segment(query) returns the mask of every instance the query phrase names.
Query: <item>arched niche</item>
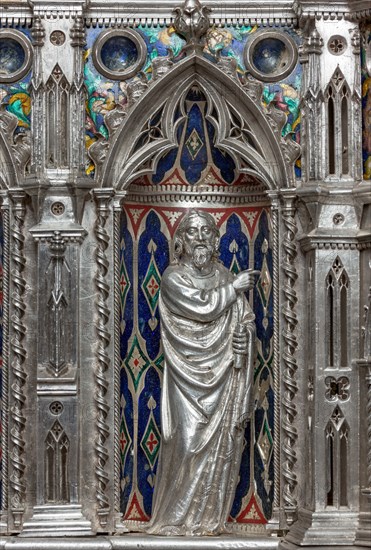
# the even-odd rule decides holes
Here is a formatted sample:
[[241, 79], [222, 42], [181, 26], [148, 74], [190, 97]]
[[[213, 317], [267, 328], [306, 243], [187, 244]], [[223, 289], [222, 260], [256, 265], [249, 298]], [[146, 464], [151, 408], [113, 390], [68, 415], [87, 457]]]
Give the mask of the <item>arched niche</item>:
[[[119, 398], [120, 508], [124, 522], [128, 526], [149, 520], [161, 437], [160, 401], [163, 364], [158, 307], [158, 294], [163, 273], [172, 258], [174, 233], [181, 219], [190, 208], [206, 210], [213, 215], [221, 233], [221, 261], [234, 272], [251, 267], [261, 272], [256, 288], [248, 296], [256, 314], [257, 334], [257, 359], [255, 367], [255, 411], [252, 420], [246, 423], [245, 442], [239, 481], [229, 521], [232, 531], [263, 532], [272, 516], [275, 487], [280, 472], [274, 472], [275, 419], [274, 356], [274, 333], [278, 330], [273, 316], [274, 284], [273, 260], [274, 230], [269, 192], [275, 189], [276, 182], [285, 183], [286, 174], [279, 144], [258, 106], [251, 102], [247, 105], [237, 96], [231, 97], [223, 83], [223, 92], [217, 93], [217, 83], [208, 81], [206, 72], [199, 74], [203, 61], [193, 59], [182, 72], [182, 84], [168, 80], [171, 90], [166, 90], [167, 98], [153, 94], [146, 113], [137, 107], [132, 111], [115, 138], [109, 158], [102, 173], [102, 185], [115, 182], [117, 189], [126, 191], [121, 210], [119, 276], [120, 312], [120, 391]], [[201, 154], [204, 146], [203, 164], [188, 175], [186, 157], [191, 164]], [[246, 94], [237, 87], [244, 100]], [[136, 130], [132, 120], [137, 119]], [[238, 130], [236, 121], [242, 122]], [[200, 116], [203, 122], [197, 126]]]
[[[235, 78], [226, 74], [217, 66], [195, 54], [176, 64], [166, 76], [152, 83], [150, 87], [131, 109], [119, 128], [110, 138], [108, 151], [97, 178], [100, 187], [113, 187], [117, 190], [125, 190], [136, 178], [155, 171], [159, 158], [168, 151], [178, 146], [174, 114], [184, 94], [194, 83], [201, 87], [208, 99], [209, 107], [207, 117], [215, 127], [218, 147], [235, 157], [240, 173], [255, 173], [271, 190], [289, 186], [289, 172], [290, 168], [283, 155], [281, 144], [280, 124], [270, 108], [266, 112], [260, 103], [260, 98], [254, 100]], [[151, 119], [161, 111], [161, 135], [145, 144], [140, 143], [140, 136], [146, 131]], [[255, 147], [245, 139], [248, 132], [254, 138]]]
[[[163, 364], [158, 307], [158, 299], [162, 275], [172, 257], [173, 237], [176, 227], [191, 205], [186, 201], [166, 203], [166, 197], [160, 194], [149, 203], [145, 202], [136, 187], [130, 190], [122, 210], [120, 234], [120, 300], [121, 304], [120, 327], [120, 457], [121, 512], [127, 522], [147, 521], [150, 515], [161, 433], [160, 405]], [[273, 306], [273, 233], [270, 203], [248, 203], [246, 194], [238, 205], [229, 201], [220, 204], [210, 203], [206, 195], [200, 194], [196, 207], [213, 215], [221, 231], [221, 261], [233, 272], [250, 267], [261, 271], [257, 286], [250, 297], [256, 315], [257, 333], [257, 352], [255, 392], [256, 406], [253, 421], [247, 422], [245, 436], [246, 444], [241, 467], [240, 479], [230, 521], [236, 529], [253, 530], [262, 529], [272, 516], [273, 487], [274, 407], [274, 370], [273, 343], [274, 331]]]

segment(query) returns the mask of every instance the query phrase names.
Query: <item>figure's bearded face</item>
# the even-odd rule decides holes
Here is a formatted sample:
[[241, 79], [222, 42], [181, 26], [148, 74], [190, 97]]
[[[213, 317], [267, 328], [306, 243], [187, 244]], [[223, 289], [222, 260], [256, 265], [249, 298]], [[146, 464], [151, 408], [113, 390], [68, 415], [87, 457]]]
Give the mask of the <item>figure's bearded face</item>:
[[217, 237], [213, 228], [203, 217], [198, 217], [191, 220], [184, 233], [183, 239], [184, 245], [184, 253], [192, 262], [196, 268], [200, 269], [208, 265], [212, 260], [213, 255], [215, 251], [216, 241]]
[[200, 245], [194, 247], [192, 253], [192, 259], [194, 264], [197, 268], [201, 268], [209, 264], [212, 258], [213, 254], [213, 247], [206, 245]]

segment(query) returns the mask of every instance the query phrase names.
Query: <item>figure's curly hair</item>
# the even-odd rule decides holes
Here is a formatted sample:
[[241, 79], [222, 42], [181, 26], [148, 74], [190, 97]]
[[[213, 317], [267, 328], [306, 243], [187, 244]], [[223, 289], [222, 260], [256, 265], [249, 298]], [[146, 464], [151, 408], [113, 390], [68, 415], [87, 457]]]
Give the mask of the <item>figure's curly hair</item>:
[[220, 231], [216, 224], [213, 216], [209, 212], [193, 209], [191, 209], [183, 218], [179, 224], [174, 236], [174, 256], [175, 262], [178, 262], [181, 257], [183, 253], [183, 246], [184, 234], [188, 227], [192, 219], [197, 218], [201, 218], [205, 219], [207, 223], [212, 229], [216, 237], [215, 248], [213, 254], [213, 259], [217, 259], [219, 255]]

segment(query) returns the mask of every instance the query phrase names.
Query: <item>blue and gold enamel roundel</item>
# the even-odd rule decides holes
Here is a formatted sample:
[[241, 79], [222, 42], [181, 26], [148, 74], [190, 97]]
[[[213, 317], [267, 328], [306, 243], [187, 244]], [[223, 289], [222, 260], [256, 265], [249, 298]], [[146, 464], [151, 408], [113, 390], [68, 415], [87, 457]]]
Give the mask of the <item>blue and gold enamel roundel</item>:
[[117, 80], [125, 80], [134, 76], [141, 70], [146, 58], [146, 46], [144, 40], [138, 32], [128, 29], [115, 29], [102, 32], [96, 41], [93, 47], [93, 61], [98, 71], [109, 78]]
[[245, 63], [248, 70], [255, 77], [260, 80], [268, 82], [273, 82], [281, 80], [291, 73], [295, 66], [297, 61], [297, 48], [292, 38], [286, 33], [278, 31], [263, 30], [253, 35], [253, 37], [246, 45], [244, 53]]
[[23, 33], [12, 29], [0, 29], [0, 82], [4, 83], [11, 82], [15, 82], [21, 79], [30, 69], [32, 61], [32, 47], [29, 41]]

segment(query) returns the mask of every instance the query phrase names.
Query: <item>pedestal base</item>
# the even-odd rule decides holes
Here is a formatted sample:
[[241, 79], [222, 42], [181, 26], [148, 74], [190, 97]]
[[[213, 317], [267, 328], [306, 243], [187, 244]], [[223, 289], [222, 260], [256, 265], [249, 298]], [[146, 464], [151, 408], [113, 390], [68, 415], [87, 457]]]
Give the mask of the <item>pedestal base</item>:
[[237, 550], [277, 550], [279, 540], [268, 537], [238, 537], [226, 535], [214, 537], [164, 537], [139, 534], [126, 534], [118, 536], [100, 536], [85, 538], [38, 538], [29, 539], [17, 537], [5, 537], [0, 540], [0, 550], [138, 550], [138, 547], [142, 550]]
[[23, 530], [19, 537], [55, 537], [86, 536], [93, 535], [90, 521], [86, 520], [82, 514], [80, 505], [48, 505], [44, 506], [35, 506], [34, 513], [32, 518], [24, 523]]
[[334, 510], [330, 511], [314, 512], [304, 510], [300, 511], [298, 521], [293, 525], [285, 538], [280, 544], [279, 550], [291, 550], [295, 548], [303, 546], [310, 547], [334, 547], [338, 546], [342, 547], [347, 546], [353, 547], [355, 539], [355, 535], [358, 522], [358, 514], [354, 512]]
[[5, 517], [4, 519], [0, 513], [0, 515], [0, 536], [6, 535], [7, 531], [7, 522]]
[[[356, 544], [362, 547], [366, 547], [371, 548], [371, 512], [361, 512], [359, 515], [359, 523], [356, 534]], [[370, 505], [371, 507], [371, 502]]]

